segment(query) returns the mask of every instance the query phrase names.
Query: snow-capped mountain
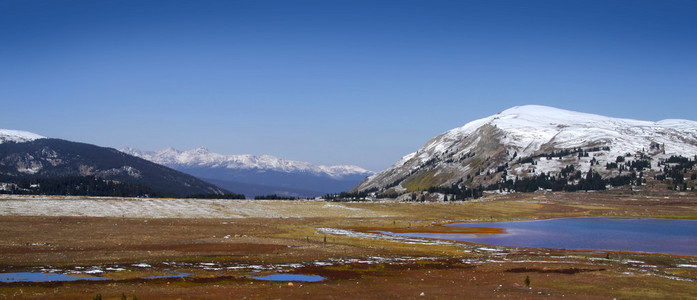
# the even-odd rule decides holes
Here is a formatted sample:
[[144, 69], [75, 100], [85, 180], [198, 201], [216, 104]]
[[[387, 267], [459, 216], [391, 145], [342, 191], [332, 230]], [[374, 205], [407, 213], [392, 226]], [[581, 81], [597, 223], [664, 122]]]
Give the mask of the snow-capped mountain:
[[0, 129], [0, 144], [6, 142], [27, 142], [45, 138], [45, 137], [37, 134], [25, 131], [17, 130], [4, 129]]
[[416, 152], [408, 154], [389, 168], [370, 177], [356, 187], [354, 191], [372, 190], [401, 192], [419, 190], [433, 186], [449, 186], [453, 184], [486, 185], [503, 179], [527, 176], [536, 172], [557, 173], [566, 166], [571, 165], [585, 174], [590, 170], [609, 177], [618, 175], [620, 170], [606, 167], [608, 163], [615, 163], [623, 156], [629, 160], [644, 159], [652, 161], [651, 169], [659, 170], [658, 161], [674, 155], [692, 157], [697, 154], [697, 122], [686, 120], [666, 120], [655, 122], [615, 118], [534, 105], [514, 107], [491, 116], [470, 122], [461, 127], [450, 130], [432, 139]]
[[[186, 151], [180, 151], [172, 148], [168, 148], [160, 151], [144, 151], [128, 148], [121, 149], [122, 152], [148, 160], [201, 178], [225, 188], [250, 196], [272, 194], [305, 197], [316, 196], [328, 193], [340, 192], [349, 190], [366, 177], [375, 173], [359, 167], [351, 165], [343, 165], [331, 166], [317, 165], [307, 162], [288, 160], [269, 155], [228, 155], [213, 153], [203, 147]], [[250, 189], [250, 185], [255, 185], [254, 189]]]
[[206, 147], [200, 147], [186, 151], [181, 151], [171, 148], [167, 148], [160, 151], [142, 151], [130, 148], [126, 148], [119, 150], [125, 153], [142, 158], [160, 164], [170, 166], [176, 166], [182, 168], [202, 167], [213, 168], [246, 169], [266, 170], [290, 173], [297, 172], [306, 172], [319, 175], [325, 175], [330, 177], [339, 179], [348, 175], [371, 175], [375, 173], [353, 165], [342, 165], [330, 166], [320, 165], [318, 166], [308, 162], [288, 160], [269, 155], [262, 155], [258, 156], [250, 155], [227, 155], [210, 152]]
[[[221, 194], [229, 192], [193, 176], [111, 149], [88, 144], [44, 137], [30, 132], [15, 130], [0, 129], [0, 183], [5, 189], [10, 186], [18, 188], [22, 182], [44, 182], [46, 186], [38, 193], [60, 193], [92, 195], [140, 195], [144, 193], [165, 196], [187, 196], [193, 194]], [[29, 189], [9, 191], [11, 192], [32, 193]], [[101, 185], [96, 187], [90, 184]], [[35, 187], [42, 184], [36, 183]]]

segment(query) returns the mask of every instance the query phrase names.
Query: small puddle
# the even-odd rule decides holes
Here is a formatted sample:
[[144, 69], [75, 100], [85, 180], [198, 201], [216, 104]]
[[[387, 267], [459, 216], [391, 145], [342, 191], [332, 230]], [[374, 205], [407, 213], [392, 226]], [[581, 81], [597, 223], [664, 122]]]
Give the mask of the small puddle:
[[45, 282], [66, 281], [89, 280], [110, 280], [104, 277], [86, 276], [74, 276], [62, 274], [55, 273], [33, 272], [19, 272], [17, 273], [0, 273], [0, 282], [4, 282], [8, 283], [15, 282]]
[[171, 278], [182, 278], [186, 277], [191, 276], [194, 274], [192, 273], [176, 273], [172, 275], [167, 275], [151, 276], [143, 277], [143, 279], [152, 279]]
[[[97, 280], [101, 281], [106, 280], [112, 280], [108, 278], [92, 276], [75, 276], [55, 273], [35, 272], [20, 272], [16, 273], [0, 273], [0, 282], [10, 283], [17, 282], [59, 282], [83, 280]], [[142, 279], [180, 278], [191, 276], [194, 274], [192, 273], [175, 273], [171, 275], [163, 275], [142, 277]]]
[[290, 281], [311, 282], [318, 282], [326, 279], [325, 277], [316, 275], [311, 275], [289, 274], [271, 274], [273, 275], [261, 276], [255, 276], [247, 275], [247, 277], [259, 280], [270, 281]]

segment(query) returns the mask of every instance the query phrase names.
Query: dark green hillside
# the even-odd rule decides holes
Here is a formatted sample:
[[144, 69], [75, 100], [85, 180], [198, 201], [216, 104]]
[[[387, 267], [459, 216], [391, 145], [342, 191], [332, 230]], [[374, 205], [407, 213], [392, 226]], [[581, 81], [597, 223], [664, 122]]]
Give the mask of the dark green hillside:
[[176, 196], [185, 196], [193, 194], [222, 194], [226, 191], [192, 176], [171, 169], [121, 152], [114, 149], [87, 144], [56, 139], [39, 139], [31, 142], [17, 143], [11, 142], [0, 144], [0, 175], [7, 180], [36, 179], [81, 176], [89, 176], [118, 183], [125, 183], [145, 187], [156, 194]]
[[53, 195], [88, 196], [138, 197], [164, 197], [175, 196], [172, 194], [164, 194], [154, 190], [146, 186], [103, 179], [92, 176], [77, 176], [55, 177], [20, 177], [22, 178], [0, 176], [0, 182], [9, 183], [0, 192], [0, 194]]

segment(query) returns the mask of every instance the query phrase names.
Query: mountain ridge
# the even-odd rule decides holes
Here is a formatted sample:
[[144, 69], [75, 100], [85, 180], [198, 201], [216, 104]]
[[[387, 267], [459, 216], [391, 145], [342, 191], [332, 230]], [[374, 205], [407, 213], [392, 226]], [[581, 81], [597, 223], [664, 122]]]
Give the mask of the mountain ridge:
[[[608, 117], [600, 115], [576, 112], [541, 105], [526, 105], [511, 108], [490, 116], [469, 122], [464, 125], [447, 131], [431, 139], [420, 149], [404, 156], [390, 167], [369, 177], [351, 191], [358, 192], [373, 190], [391, 191], [399, 193], [418, 190], [432, 186], [446, 186], [469, 180], [471, 184], [491, 184], [501, 179], [509, 179], [516, 176], [526, 176], [536, 170], [544, 172], [557, 172], [567, 164], [572, 164], [584, 173], [593, 170], [607, 176], [618, 175], [593, 165], [615, 162], [618, 156], [649, 151], [648, 155], [657, 159], [666, 159], [672, 155], [697, 155], [697, 121], [670, 119], [657, 122]], [[529, 165], [518, 163], [515, 159], [527, 158], [546, 153], [565, 150], [582, 151], [596, 148], [610, 148], [584, 158], [566, 157], [563, 162], [554, 163], [545, 161], [540, 166], [535, 160]], [[505, 171], [497, 179], [490, 175]], [[658, 164], [654, 163], [652, 167], [657, 170]]]
[[282, 172], [307, 172], [325, 175], [335, 178], [340, 178], [347, 175], [360, 174], [373, 174], [375, 173], [355, 165], [335, 165], [331, 166], [321, 165], [315, 165], [309, 162], [289, 160], [270, 155], [251, 155], [247, 154], [237, 155], [227, 155], [210, 152], [206, 147], [200, 147], [185, 151], [181, 151], [170, 147], [159, 151], [143, 151], [127, 147], [119, 150], [125, 153], [146, 159], [150, 161], [165, 165], [177, 165], [183, 167], [203, 167], [218, 168], [241, 169], [251, 169], [270, 170]]
[[[189, 196], [195, 194], [223, 194], [227, 191], [190, 175], [127, 154], [114, 149], [83, 143], [45, 137], [25, 131], [0, 130], [4, 137], [11, 136], [0, 143], [0, 176], [3, 181], [3, 190], [8, 193], [7, 187], [18, 188], [13, 182], [32, 180], [48, 183], [47, 179], [66, 179], [62, 184], [69, 184], [70, 180], [80, 180], [85, 184], [102, 184], [94, 181], [97, 179], [114, 184], [124, 183], [134, 185], [127, 187], [133, 190], [150, 190], [164, 196]], [[106, 184], [100, 188], [109, 188]], [[148, 187], [142, 189], [136, 186]], [[20, 192], [30, 192], [28, 189]]]
[[288, 160], [269, 155], [228, 155], [213, 153], [203, 147], [182, 151], [170, 147], [159, 151], [144, 151], [128, 148], [120, 149], [124, 152], [186, 173], [233, 191], [243, 191], [247, 197], [263, 196], [273, 194], [300, 198], [321, 196], [326, 194], [337, 193], [349, 190], [374, 172], [353, 165], [318, 166], [308, 162]]

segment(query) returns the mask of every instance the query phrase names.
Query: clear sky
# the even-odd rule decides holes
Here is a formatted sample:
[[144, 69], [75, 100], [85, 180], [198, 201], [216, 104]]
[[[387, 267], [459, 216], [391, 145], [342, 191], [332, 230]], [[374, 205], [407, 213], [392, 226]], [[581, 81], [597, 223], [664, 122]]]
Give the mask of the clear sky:
[[320, 164], [355, 164], [378, 172], [442, 132], [517, 105], [538, 104], [591, 113], [655, 121], [668, 118], [697, 119], [697, 0], [564, 1], [432, 1], [428, 0], [212, 1], [0, 0], [0, 128], [26, 130], [47, 136], [117, 148], [128, 146], [146, 151], [171, 147], [184, 150], [206, 145], [213, 152], [228, 154], [268, 154]]

